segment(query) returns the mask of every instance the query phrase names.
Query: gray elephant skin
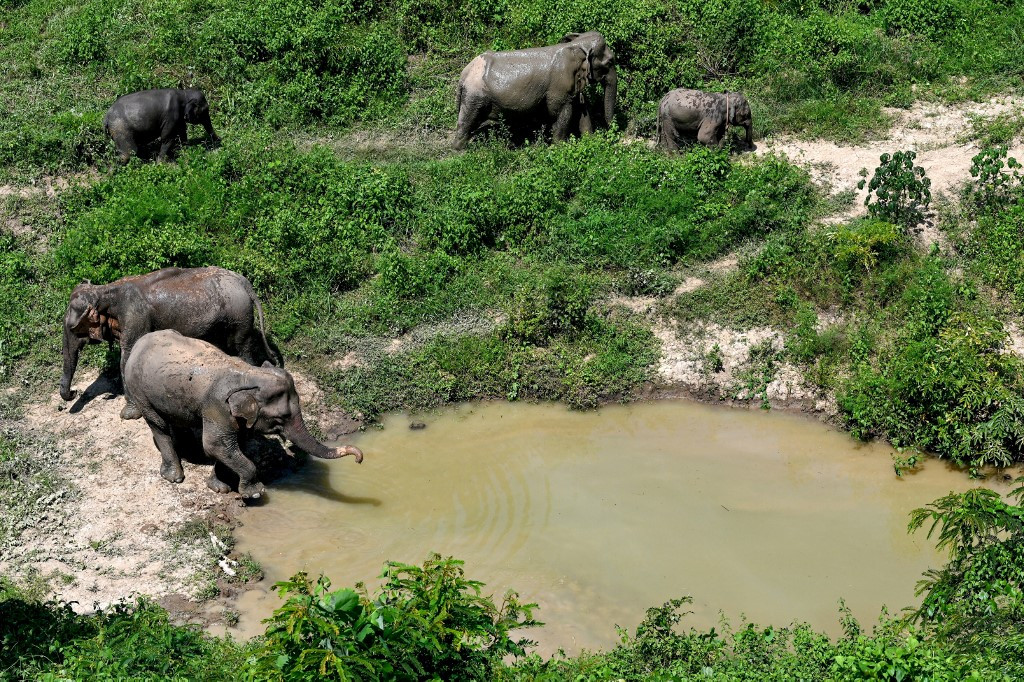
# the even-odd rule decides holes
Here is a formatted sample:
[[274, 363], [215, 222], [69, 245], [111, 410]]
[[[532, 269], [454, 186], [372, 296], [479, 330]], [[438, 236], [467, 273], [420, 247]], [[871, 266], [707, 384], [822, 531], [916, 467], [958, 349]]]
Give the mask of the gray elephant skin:
[[693, 139], [707, 146], [720, 146], [725, 142], [729, 126], [742, 126], [745, 130], [745, 144], [748, 149], [752, 147], [752, 118], [749, 103], [742, 94], [734, 92], [712, 93], [688, 89], [677, 89], [666, 94], [659, 104], [658, 116], [659, 144], [665, 150], [677, 150], [684, 139]]
[[127, 162], [133, 153], [142, 157], [148, 156], [148, 146], [157, 141], [161, 142], [157, 160], [164, 160], [177, 144], [184, 145], [187, 141], [187, 124], [198, 124], [204, 127], [209, 141], [215, 143], [220, 140], [213, 130], [208, 103], [205, 96], [199, 89], [154, 89], [127, 94], [118, 98], [108, 110], [104, 119], [104, 129], [113, 140], [117, 148], [122, 162]]
[[[125, 369], [125, 391], [135, 402], [149, 426], [162, 459], [161, 475], [170, 482], [179, 483], [185, 478], [177, 448], [198, 430], [204, 453], [239, 476], [238, 491], [244, 498], [259, 498], [264, 491], [264, 485], [256, 480], [256, 467], [242, 452], [240, 443], [249, 433], [278, 434], [288, 439], [298, 448], [316, 457], [330, 460], [351, 454], [360, 463], [363, 457], [360, 450], [352, 446], [328, 448], [313, 437], [305, 426], [292, 376], [285, 370], [266, 363], [256, 368], [236, 357], [230, 356], [208, 342], [183, 336], [172, 329], [148, 333], [138, 341]], [[230, 486], [219, 478], [215, 468], [206, 482], [216, 492], [230, 492]]]
[[588, 83], [601, 83], [604, 89], [603, 125], [610, 124], [613, 118], [617, 94], [617, 76], [614, 53], [600, 32], [592, 32], [568, 34], [556, 45], [510, 51], [486, 52], [473, 59], [462, 71], [457, 88], [458, 122], [453, 145], [457, 149], [464, 149], [470, 137], [490, 117], [502, 115], [513, 124], [540, 127], [551, 126], [552, 141], [564, 141], [574, 125], [584, 134], [593, 129], [584, 95]]
[[[273, 359], [280, 362], [280, 357], [271, 351], [265, 335], [262, 307], [249, 280], [237, 273], [219, 267], [190, 268], [167, 268], [140, 275], [126, 277], [106, 285], [80, 284], [71, 293], [63, 328], [63, 372], [60, 384], [60, 395], [66, 401], [75, 397], [71, 386], [81, 350], [88, 343], [119, 343], [121, 348], [121, 372], [122, 376], [135, 344], [147, 332], [164, 329], [174, 329], [185, 335], [206, 340], [254, 365]], [[120, 416], [129, 420], [140, 416], [129, 400]], [[254, 318], [260, 322], [257, 329]]]

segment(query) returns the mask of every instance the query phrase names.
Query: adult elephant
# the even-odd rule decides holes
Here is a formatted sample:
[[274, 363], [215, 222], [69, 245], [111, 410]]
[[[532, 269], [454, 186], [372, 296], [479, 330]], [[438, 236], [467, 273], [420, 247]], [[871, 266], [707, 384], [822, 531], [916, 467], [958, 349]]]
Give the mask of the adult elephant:
[[555, 142], [565, 140], [573, 123], [585, 134], [593, 128], [583, 93], [589, 83], [601, 83], [604, 88], [603, 124], [608, 125], [613, 120], [617, 94], [617, 76], [614, 53], [599, 32], [569, 33], [556, 45], [503, 52], [486, 52], [473, 59], [462, 71], [457, 90], [458, 123], [453, 146], [457, 149], [464, 148], [472, 134], [490, 117], [500, 114], [512, 119], [514, 123], [550, 125], [552, 138]]
[[[135, 344], [147, 332], [171, 328], [185, 335], [206, 340], [253, 365], [272, 359], [280, 361], [280, 357], [271, 351], [265, 335], [262, 307], [249, 280], [237, 273], [218, 267], [209, 267], [188, 269], [171, 267], [140, 275], [126, 277], [106, 285], [80, 284], [71, 293], [63, 327], [63, 373], [60, 384], [60, 395], [66, 401], [75, 397], [71, 386], [81, 350], [87, 343], [118, 342], [121, 348], [121, 377]], [[126, 404], [121, 413], [123, 419], [137, 419], [141, 414], [126, 393]], [[258, 317], [258, 330], [253, 319]]]
[[[140, 409], [152, 432], [154, 442], [162, 457], [161, 476], [173, 483], [179, 483], [185, 478], [177, 448], [183, 439], [199, 431], [203, 450], [207, 455], [232, 470], [239, 478], [238, 491], [244, 498], [259, 498], [265, 487], [256, 480], [256, 467], [241, 451], [240, 443], [249, 433], [278, 434], [288, 439], [298, 448], [316, 457], [330, 460], [351, 454], [360, 463], [364, 457], [356, 447], [328, 448], [311, 435], [305, 426], [293, 378], [288, 372], [269, 363], [254, 367], [204, 341], [183, 336], [174, 330], [162, 330], [147, 334], [139, 340], [125, 368], [125, 390]], [[217, 476], [216, 466], [206, 482], [215, 492], [228, 493], [231, 487]]]
[[213, 143], [220, 141], [212, 126], [208, 104], [204, 94], [199, 89], [154, 89], [127, 94], [118, 98], [105, 114], [104, 129], [113, 140], [118, 150], [121, 162], [127, 162], [133, 153], [140, 156], [146, 155], [148, 146], [159, 140], [158, 160], [165, 159], [177, 143], [183, 145], [187, 142], [187, 124], [198, 124], [205, 128], [208, 139]]
[[714, 93], [688, 89], [677, 89], [666, 94], [659, 104], [658, 117], [659, 143], [662, 148], [668, 150], [677, 150], [682, 139], [695, 137], [698, 142], [710, 146], [721, 146], [725, 141], [729, 126], [742, 126], [745, 130], [745, 144], [748, 149], [752, 147], [752, 117], [749, 103], [743, 95], [736, 92]]

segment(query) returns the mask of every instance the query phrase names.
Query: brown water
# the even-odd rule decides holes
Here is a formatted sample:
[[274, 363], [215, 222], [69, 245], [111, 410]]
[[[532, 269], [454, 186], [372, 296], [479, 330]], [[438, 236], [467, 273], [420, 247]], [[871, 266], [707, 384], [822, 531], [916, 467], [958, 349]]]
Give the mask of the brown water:
[[[270, 486], [267, 503], [249, 511], [237, 532], [240, 550], [252, 552], [265, 566], [265, 587], [300, 570], [329, 575], [337, 587], [364, 581], [373, 587], [385, 559], [418, 564], [432, 551], [465, 559], [467, 576], [484, 581], [497, 597], [510, 587], [541, 606], [538, 617], [548, 625], [531, 633], [545, 652], [612, 646], [617, 640], [614, 624], [635, 628], [648, 607], [688, 593], [695, 600], [685, 624], [707, 627], [718, 624], [720, 610], [735, 624], [743, 615], [758, 623], [784, 625], [797, 618], [836, 635], [839, 631], [838, 600], [843, 598], [863, 624], [873, 623], [884, 603], [893, 611], [915, 602], [912, 588], [924, 570], [941, 562], [923, 533], [907, 536], [908, 512], [954, 490], [966, 490], [975, 484], [935, 460], [904, 479], [894, 476], [890, 447], [860, 443], [822, 424], [794, 415], [728, 409], [678, 401], [662, 401], [579, 413], [557, 405], [475, 404], [415, 418], [428, 424], [426, 430], [409, 430], [409, 416], [389, 416], [384, 427], [353, 439], [366, 453], [365, 463], [311, 461], [300, 473]], [[262, 633], [259, 621], [281, 602], [264, 588], [241, 597], [239, 635]]]

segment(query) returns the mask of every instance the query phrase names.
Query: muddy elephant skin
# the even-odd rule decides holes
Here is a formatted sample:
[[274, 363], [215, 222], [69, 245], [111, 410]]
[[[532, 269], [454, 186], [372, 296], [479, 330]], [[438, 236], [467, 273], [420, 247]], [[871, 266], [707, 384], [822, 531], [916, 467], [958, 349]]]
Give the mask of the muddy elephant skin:
[[[216, 267], [190, 269], [167, 268], [141, 275], [126, 277], [106, 285], [80, 284], [72, 291], [63, 324], [63, 373], [60, 384], [60, 395], [66, 401], [75, 397], [71, 387], [81, 350], [87, 343], [119, 343], [121, 348], [121, 376], [135, 344], [145, 333], [163, 329], [174, 329], [185, 335], [206, 340], [254, 365], [270, 360], [280, 361], [279, 356], [272, 352], [265, 337], [262, 307], [249, 280], [237, 273]], [[122, 414], [123, 418], [138, 418], [138, 414], [129, 399]]]
[[104, 119], [104, 130], [113, 139], [122, 162], [127, 162], [132, 154], [145, 155], [148, 146], [159, 140], [158, 160], [164, 160], [175, 146], [187, 142], [187, 124], [195, 124], [204, 126], [209, 141], [215, 143], [220, 140], [213, 130], [208, 103], [204, 95], [199, 89], [158, 89], [135, 92], [119, 97], [108, 110]]
[[658, 113], [659, 145], [666, 150], [677, 150], [684, 139], [693, 139], [707, 146], [722, 146], [727, 137], [729, 126], [742, 126], [745, 130], [745, 144], [747, 149], [752, 148], [752, 118], [749, 103], [742, 94], [734, 92], [714, 93], [685, 89], [677, 89], [667, 93], [660, 103]]
[[453, 145], [457, 149], [464, 148], [472, 134], [488, 119], [501, 115], [520, 126], [551, 127], [552, 141], [563, 141], [574, 127], [582, 133], [591, 132], [593, 125], [584, 94], [588, 83], [601, 83], [604, 88], [603, 124], [610, 124], [613, 118], [617, 93], [617, 77], [614, 53], [598, 31], [579, 34], [568, 34], [556, 45], [519, 50], [483, 53], [472, 60], [462, 71], [457, 88], [458, 123]]
[[[186, 337], [173, 330], [163, 330], [147, 334], [138, 341], [125, 369], [125, 385], [152, 431], [154, 441], [162, 457], [161, 476], [174, 483], [179, 483], [185, 478], [177, 448], [184, 440], [181, 436], [199, 431], [204, 453], [231, 470], [239, 476], [238, 492], [245, 498], [258, 498], [265, 490], [256, 479], [256, 467], [241, 451], [240, 442], [248, 433], [278, 434], [290, 440], [298, 448], [316, 457], [330, 460], [352, 454], [358, 463], [362, 461], [362, 453], [356, 447], [328, 448], [313, 437], [305, 426], [293, 379], [287, 371], [267, 363], [254, 367], [204, 341]], [[215, 467], [206, 484], [216, 492], [230, 492], [230, 486], [219, 478]]]

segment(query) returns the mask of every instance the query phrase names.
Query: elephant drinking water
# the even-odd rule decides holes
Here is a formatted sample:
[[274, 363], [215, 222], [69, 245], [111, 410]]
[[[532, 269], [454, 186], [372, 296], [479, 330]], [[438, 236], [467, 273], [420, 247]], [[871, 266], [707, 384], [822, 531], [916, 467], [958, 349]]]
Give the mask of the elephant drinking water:
[[610, 124], [613, 118], [617, 93], [617, 77], [614, 53], [599, 32], [569, 33], [556, 45], [519, 50], [483, 53], [471, 61], [461, 72], [457, 94], [458, 123], [453, 146], [457, 149], [464, 148], [472, 134], [490, 117], [501, 114], [519, 124], [550, 126], [553, 141], [564, 141], [574, 123], [583, 132], [589, 132], [592, 126], [584, 95], [588, 83], [601, 83], [604, 88], [603, 124]]
[[[203, 451], [239, 476], [238, 492], [245, 498], [259, 498], [265, 489], [256, 479], [256, 467], [241, 451], [240, 442], [248, 433], [277, 434], [284, 436], [300, 449], [316, 457], [330, 460], [352, 454], [359, 463], [364, 456], [355, 446], [328, 448], [314, 438], [305, 427], [294, 382], [290, 373], [267, 362], [259, 367], [254, 367], [204, 341], [186, 337], [172, 329], [148, 333], [139, 340], [125, 368], [125, 389], [146, 420], [162, 458], [161, 475], [170, 482], [179, 483], [185, 478], [178, 451], [183, 435], [200, 432]], [[215, 492], [230, 492], [230, 486], [219, 478], [215, 468], [206, 482]]]

